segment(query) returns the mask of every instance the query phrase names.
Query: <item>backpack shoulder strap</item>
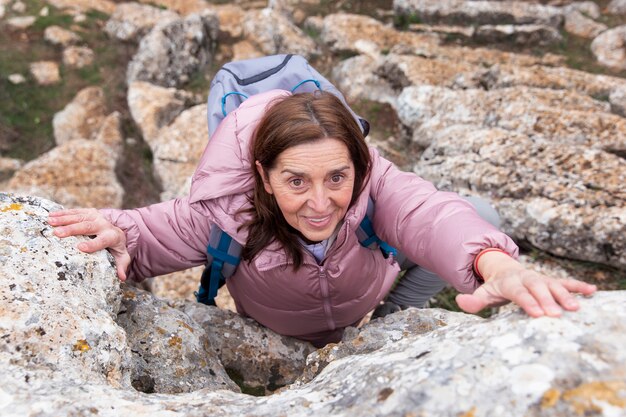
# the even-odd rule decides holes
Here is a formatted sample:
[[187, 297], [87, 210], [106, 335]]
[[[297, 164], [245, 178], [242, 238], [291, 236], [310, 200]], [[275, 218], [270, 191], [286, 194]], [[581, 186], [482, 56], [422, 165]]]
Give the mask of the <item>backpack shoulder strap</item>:
[[397, 250], [379, 238], [374, 231], [372, 219], [373, 220], [375, 204], [370, 195], [368, 198], [368, 205], [366, 214], [359, 226], [356, 233], [360, 243], [362, 246], [373, 250], [380, 249], [386, 259], [391, 255], [395, 258], [397, 258], [398, 254]]
[[218, 290], [225, 282], [229, 277], [233, 275], [240, 261], [242, 246], [229, 235], [214, 224], [210, 228], [209, 242], [207, 246], [207, 264], [201, 278], [201, 282], [198, 291], [194, 293], [198, 302], [209, 305], [215, 305], [215, 299]]

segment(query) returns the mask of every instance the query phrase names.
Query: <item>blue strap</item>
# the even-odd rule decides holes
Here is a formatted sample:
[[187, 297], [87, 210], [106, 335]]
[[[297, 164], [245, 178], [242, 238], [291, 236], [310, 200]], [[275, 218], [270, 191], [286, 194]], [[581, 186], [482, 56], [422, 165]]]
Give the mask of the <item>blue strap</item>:
[[222, 113], [224, 117], [228, 114], [227, 113], [225, 109], [226, 98], [231, 95], [238, 95], [242, 96], [246, 99], [249, 97], [245, 94], [240, 92], [236, 92], [232, 91], [234, 92], [230, 92], [224, 95], [223, 96], [221, 100], [221, 107]]
[[398, 253], [396, 249], [380, 239], [375, 233], [371, 219], [374, 213], [374, 203], [370, 196], [366, 214], [359, 226], [362, 238], [360, 238], [359, 243], [364, 247], [374, 249], [376, 244], [383, 254], [386, 259], [392, 254], [396, 259]]
[[305, 83], [309, 82], [313, 82], [317, 87], [320, 90], [322, 90], [321, 85], [319, 81], [314, 79], [308, 79], [304, 80], [299, 83], [294, 87], [291, 90], [292, 93], [302, 85]]

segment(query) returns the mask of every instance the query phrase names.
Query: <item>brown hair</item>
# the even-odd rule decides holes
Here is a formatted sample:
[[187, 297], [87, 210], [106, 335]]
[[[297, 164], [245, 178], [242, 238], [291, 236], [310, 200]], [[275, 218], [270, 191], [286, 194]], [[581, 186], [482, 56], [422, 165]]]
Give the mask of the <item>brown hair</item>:
[[273, 195], [266, 192], [262, 178], [255, 166], [255, 161], [259, 161], [265, 173], [274, 168], [278, 156], [288, 148], [302, 144], [314, 142], [326, 138], [332, 138], [341, 141], [347, 148], [355, 169], [355, 182], [350, 206], [356, 201], [369, 177], [371, 161], [369, 151], [360, 127], [350, 112], [338, 98], [330, 93], [318, 91], [314, 93], [303, 93], [290, 96], [272, 104], [260, 122], [251, 145], [251, 166], [255, 179], [254, 193], [251, 200], [253, 207], [247, 211], [252, 214], [252, 219], [242, 226], [248, 228], [248, 238], [241, 257], [249, 262], [262, 250], [275, 240], [282, 244], [295, 269], [299, 268], [303, 262], [302, 248], [297, 238], [297, 231], [287, 223]]

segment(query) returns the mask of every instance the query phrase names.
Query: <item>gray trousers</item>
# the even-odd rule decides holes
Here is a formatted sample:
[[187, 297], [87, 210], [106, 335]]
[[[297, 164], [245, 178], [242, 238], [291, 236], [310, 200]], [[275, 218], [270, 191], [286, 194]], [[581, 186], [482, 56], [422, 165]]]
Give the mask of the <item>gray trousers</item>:
[[[442, 290], [448, 284], [434, 273], [420, 266], [413, 263], [409, 260], [401, 261], [401, 269], [406, 272], [397, 285], [388, 295], [387, 300], [404, 307], [416, 307], [420, 308], [424, 307], [431, 298]], [[482, 218], [498, 228], [500, 227], [500, 218], [497, 212], [486, 200], [476, 197], [462, 197], [472, 204]]]

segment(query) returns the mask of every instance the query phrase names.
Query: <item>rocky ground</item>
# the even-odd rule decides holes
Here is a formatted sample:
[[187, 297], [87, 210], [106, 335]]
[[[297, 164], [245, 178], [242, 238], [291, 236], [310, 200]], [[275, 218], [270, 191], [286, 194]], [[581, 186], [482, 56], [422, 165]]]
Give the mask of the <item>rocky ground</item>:
[[[224, 62], [277, 53], [300, 53], [345, 93], [355, 110], [370, 121], [373, 128], [369, 140], [398, 165], [433, 181], [439, 188], [490, 199], [502, 215], [504, 229], [524, 248], [523, 262], [543, 272], [562, 277], [572, 276], [597, 283], [604, 290], [626, 289], [626, 3], [622, 1], [472, 1], [384, 0], [323, 2], [312, 0], [239, 1], [163, 0], [122, 3], [105, 0], [0, 0], [0, 190], [44, 197], [66, 206], [135, 207], [183, 195], [206, 141], [206, 99], [209, 80]], [[149, 286], [156, 295], [172, 300], [169, 305], [128, 288], [110, 308], [112, 317], [123, 310], [136, 312], [134, 336], [166, 352], [170, 342], [176, 345], [179, 319], [196, 332], [210, 320], [198, 306], [183, 304], [198, 284], [198, 269], [155, 279]], [[169, 371], [188, 376], [185, 389], [193, 391], [206, 382], [195, 373], [209, 369], [218, 376], [210, 380], [236, 390], [228, 376], [243, 386], [270, 391], [297, 379], [310, 347], [293, 348], [290, 341], [274, 341], [289, 358], [291, 366], [279, 361], [258, 365], [263, 377], [247, 375], [244, 356], [220, 357], [230, 376], [208, 363], [204, 369], [180, 363]], [[145, 346], [128, 346], [141, 357], [117, 358], [126, 365], [101, 365], [114, 370], [110, 380], [125, 381], [144, 392], [188, 392], [154, 372], [166, 362], [152, 363]], [[142, 329], [142, 314], [154, 314], [154, 309], [180, 312], [194, 318], [194, 324], [169, 315], [158, 326], [165, 331], [159, 343]], [[205, 334], [192, 341], [188, 360], [215, 341]], [[531, 394], [529, 414], [549, 415]], [[605, 402], [621, 407], [623, 389], [610, 384], [617, 400]], [[453, 309], [449, 295], [434, 300], [434, 304]], [[226, 293], [217, 302], [225, 310], [233, 306]], [[253, 349], [238, 341], [248, 358]], [[559, 395], [576, 386], [558, 387]], [[489, 414], [479, 407], [475, 415]]]

